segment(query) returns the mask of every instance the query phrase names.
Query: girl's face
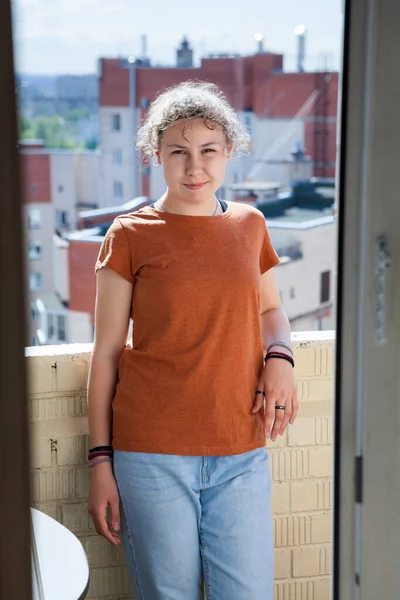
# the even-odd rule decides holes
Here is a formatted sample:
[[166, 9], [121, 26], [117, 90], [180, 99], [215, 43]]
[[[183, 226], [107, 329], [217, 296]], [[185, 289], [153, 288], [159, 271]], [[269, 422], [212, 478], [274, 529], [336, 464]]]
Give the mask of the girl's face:
[[225, 135], [221, 127], [216, 124], [212, 130], [206, 125], [203, 119], [182, 119], [177, 121], [163, 132], [159, 150], [156, 154], [158, 162], [163, 168], [164, 177], [169, 193], [182, 200], [199, 203], [209, 200], [222, 184], [225, 176], [226, 166], [231, 157], [232, 149], [228, 147]]

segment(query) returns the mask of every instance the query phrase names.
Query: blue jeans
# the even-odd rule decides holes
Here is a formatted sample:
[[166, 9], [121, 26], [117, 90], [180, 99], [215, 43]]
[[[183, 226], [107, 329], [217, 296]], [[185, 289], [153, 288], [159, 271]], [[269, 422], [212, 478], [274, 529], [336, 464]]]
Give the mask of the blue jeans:
[[187, 456], [114, 451], [114, 470], [121, 501], [121, 527], [127, 563], [137, 600], [202, 600], [204, 586], [207, 600], [273, 600], [273, 549], [269, 462], [266, 447], [242, 454], [229, 456]]

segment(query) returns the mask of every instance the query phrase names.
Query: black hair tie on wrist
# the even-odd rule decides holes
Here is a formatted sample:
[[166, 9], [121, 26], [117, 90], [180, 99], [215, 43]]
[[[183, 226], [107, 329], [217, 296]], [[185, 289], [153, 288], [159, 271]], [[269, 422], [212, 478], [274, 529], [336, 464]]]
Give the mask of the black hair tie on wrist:
[[286, 354], [278, 352], [269, 352], [265, 357], [265, 363], [268, 359], [273, 358], [277, 358], [282, 359], [288, 361], [294, 368], [295, 364], [294, 361], [292, 357]]

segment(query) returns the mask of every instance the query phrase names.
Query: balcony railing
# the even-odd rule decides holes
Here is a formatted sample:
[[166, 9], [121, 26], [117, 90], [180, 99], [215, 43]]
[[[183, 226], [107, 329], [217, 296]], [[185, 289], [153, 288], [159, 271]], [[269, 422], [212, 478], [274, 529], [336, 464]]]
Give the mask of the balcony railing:
[[[302, 334], [293, 334], [296, 365], [295, 371], [300, 405], [299, 418], [275, 444], [268, 442], [273, 488], [275, 559], [275, 599], [328, 600], [330, 584], [331, 516], [333, 356], [333, 332], [310, 332]], [[99, 600], [119, 600], [133, 598], [121, 548], [112, 546], [96, 534], [87, 511], [89, 480], [86, 464], [88, 423], [87, 418], [86, 387], [91, 349], [91, 345], [65, 345], [28, 348], [26, 352], [29, 388], [29, 413], [32, 445], [31, 468], [33, 506], [55, 518], [79, 537], [88, 555], [91, 571], [88, 598]]]

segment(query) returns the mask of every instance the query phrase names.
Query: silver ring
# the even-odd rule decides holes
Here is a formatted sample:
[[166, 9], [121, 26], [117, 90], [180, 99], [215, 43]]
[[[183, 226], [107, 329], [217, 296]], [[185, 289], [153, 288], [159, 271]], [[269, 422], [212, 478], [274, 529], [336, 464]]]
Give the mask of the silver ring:
[[275, 408], [275, 410], [285, 410], [285, 406], [283, 405], [276, 405]]

